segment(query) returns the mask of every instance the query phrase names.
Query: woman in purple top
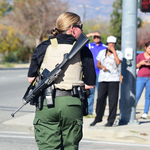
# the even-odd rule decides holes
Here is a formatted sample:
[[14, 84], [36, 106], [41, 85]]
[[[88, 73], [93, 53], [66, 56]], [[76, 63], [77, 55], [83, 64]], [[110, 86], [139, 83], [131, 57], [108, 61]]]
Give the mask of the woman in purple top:
[[150, 103], [150, 41], [145, 44], [145, 52], [138, 55], [137, 58], [137, 66], [136, 64], [137, 69], [139, 69], [137, 76], [136, 87], [136, 106], [140, 98], [144, 88], [145, 86], [145, 105], [144, 112], [142, 116], [143, 119], [146, 119], [148, 116], [149, 107]]

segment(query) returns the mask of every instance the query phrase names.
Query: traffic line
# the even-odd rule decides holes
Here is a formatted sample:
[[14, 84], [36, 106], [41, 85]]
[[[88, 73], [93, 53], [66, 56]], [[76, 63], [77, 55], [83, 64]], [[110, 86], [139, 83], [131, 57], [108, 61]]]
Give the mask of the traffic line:
[[13, 134], [30, 134], [26, 132], [19, 132], [7, 131], [0, 131], [0, 133]]
[[[142, 146], [146, 147], [150, 147], [150, 145], [146, 144], [135, 144], [137, 143], [134, 144], [130, 143], [126, 143], [112, 142], [101, 141], [93, 140], [87, 140], [84, 139], [80, 141], [84, 143], [88, 143], [103, 144], [118, 145], [129, 146], [144, 147]], [[34, 136], [30, 136], [16, 135], [6, 135], [0, 134], [0, 137], [5, 138], [19, 138], [30, 139], [34, 139], [35, 137]], [[18, 132], [4, 131], [0, 131], [0, 133], [11, 134], [29, 134], [25, 132]]]
[[0, 135], [0, 137], [5, 138], [19, 138], [24, 139], [22, 138], [27, 139], [34, 139], [34, 136], [24, 136], [12, 135]]
[[85, 140], [80, 141], [86, 143], [90, 143], [103, 144], [107, 144], [118, 145], [122, 145], [126, 146], [124, 145], [129, 146], [131, 146], [144, 147], [142, 146], [146, 147], [150, 147], [150, 145], [144, 144], [138, 144], [134, 143], [136, 144], [129, 143], [125, 143], [113, 142], [97, 141], [95, 140], [87, 140], [83, 139]]
[[[29, 139], [34, 139], [34, 136], [25, 136], [29, 134], [30, 133], [25, 132], [20, 132], [6, 131], [0, 131], [0, 137], [5, 138], [22, 138], [26, 139], [24, 138]], [[20, 134], [22, 135], [17, 135], [19, 134]], [[16, 135], [14, 135], [15, 133]], [[13, 134], [13, 135], [12, 136], [12, 134]]]

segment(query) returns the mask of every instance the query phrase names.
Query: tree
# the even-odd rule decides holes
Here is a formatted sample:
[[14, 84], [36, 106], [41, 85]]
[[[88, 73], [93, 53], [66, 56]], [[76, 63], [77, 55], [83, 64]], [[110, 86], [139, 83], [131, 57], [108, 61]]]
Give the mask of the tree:
[[[110, 33], [117, 38], [117, 42], [116, 47], [117, 49], [121, 49], [121, 37], [122, 31], [121, 33], [122, 29], [122, 0], [115, 0], [113, 3], [112, 8], [113, 6], [113, 11], [111, 15], [110, 26]], [[143, 22], [141, 18], [139, 16], [137, 19], [137, 28], [143, 27], [142, 26]]]
[[12, 5], [11, 5], [6, 1], [8, 0], [1, 0], [0, 3], [0, 18], [1, 18], [6, 15], [6, 13], [11, 11], [13, 9]]
[[113, 3], [112, 8], [113, 6], [113, 11], [111, 15], [110, 26], [110, 31], [111, 35], [115, 36], [117, 38], [117, 42], [116, 47], [117, 49], [121, 49], [121, 34], [122, 18], [122, 0], [115, 0]]
[[14, 12], [9, 14], [7, 19], [12, 22], [15, 27], [24, 33], [32, 36], [36, 38], [36, 46], [40, 43], [42, 42], [43, 38], [49, 35], [50, 34], [50, 30], [55, 27], [56, 20], [57, 18], [60, 14], [68, 9], [68, 3], [61, 0], [41, 0], [37, 1], [33, 0], [18, 0], [14, 2]]
[[[83, 30], [85, 34], [87, 34], [91, 32], [99, 31], [101, 35], [101, 41], [105, 44], [106, 44], [106, 40], [109, 34], [109, 23], [106, 21], [100, 21], [100, 20], [99, 18], [96, 18], [87, 20], [86, 21], [83, 26]], [[92, 37], [90, 37], [90, 42], [93, 42]]]
[[137, 28], [138, 28], [142, 27], [143, 23], [142, 19], [139, 17], [137, 19]]
[[144, 49], [145, 45], [146, 42], [150, 41], [150, 31], [148, 27], [141, 27], [143, 28], [139, 28], [137, 31], [137, 49], [140, 50]]
[[21, 44], [21, 42], [19, 38], [17, 36], [15, 29], [11, 27], [12, 26], [7, 27], [1, 24], [0, 25], [1, 34], [0, 41], [0, 52], [5, 52], [5, 51], [9, 52], [12, 51], [16, 51]]

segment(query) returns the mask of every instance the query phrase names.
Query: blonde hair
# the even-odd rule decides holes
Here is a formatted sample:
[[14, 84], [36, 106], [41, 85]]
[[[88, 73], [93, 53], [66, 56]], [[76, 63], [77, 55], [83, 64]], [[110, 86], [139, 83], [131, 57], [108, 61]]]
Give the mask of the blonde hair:
[[64, 12], [66, 13], [62, 13], [58, 18], [56, 22], [56, 28], [51, 30], [51, 33], [55, 36], [59, 33], [64, 33], [69, 29], [71, 25], [76, 25], [80, 22], [80, 18], [77, 14], [70, 12]]

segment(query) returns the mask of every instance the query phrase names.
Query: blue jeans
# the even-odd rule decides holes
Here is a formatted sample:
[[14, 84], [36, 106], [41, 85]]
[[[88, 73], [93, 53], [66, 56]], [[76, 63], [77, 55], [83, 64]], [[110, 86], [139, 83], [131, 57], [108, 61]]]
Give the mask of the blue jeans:
[[136, 86], [136, 106], [140, 98], [144, 88], [145, 86], [145, 104], [144, 113], [148, 114], [150, 102], [150, 77], [137, 77]]
[[95, 89], [96, 86], [98, 92], [98, 80], [99, 74], [97, 74], [96, 77], [96, 83], [93, 89], [90, 89], [91, 93], [88, 99], [88, 112], [91, 116], [93, 113], [93, 107], [94, 103]]

